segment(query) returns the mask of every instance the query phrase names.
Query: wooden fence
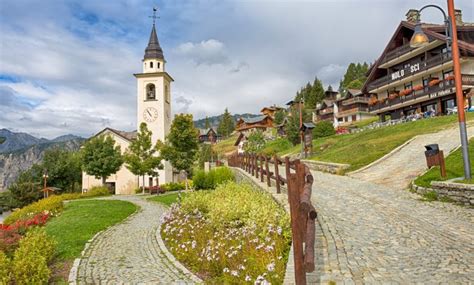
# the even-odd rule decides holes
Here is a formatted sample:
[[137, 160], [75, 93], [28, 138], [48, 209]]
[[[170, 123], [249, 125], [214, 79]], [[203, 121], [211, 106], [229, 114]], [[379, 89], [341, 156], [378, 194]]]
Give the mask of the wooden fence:
[[[283, 159], [275, 155], [271, 157], [266, 155], [250, 154], [249, 153], [229, 157], [228, 162], [229, 166], [241, 168], [267, 185], [271, 187], [273, 179], [277, 193], [281, 193], [281, 186], [286, 185], [290, 210], [292, 234], [295, 272], [295, 281], [297, 285], [301, 285], [306, 284], [306, 272], [313, 272], [315, 268], [314, 255], [315, 225], [315, 221], [317, 214], [315, 209], [311, 202], [311, 197], [313, 177], [308, 166], [307, 166], [299, 160], [291, 160], [287, 157]], [[280, 169], [285, 171], [285, 176], [280, 176]]]

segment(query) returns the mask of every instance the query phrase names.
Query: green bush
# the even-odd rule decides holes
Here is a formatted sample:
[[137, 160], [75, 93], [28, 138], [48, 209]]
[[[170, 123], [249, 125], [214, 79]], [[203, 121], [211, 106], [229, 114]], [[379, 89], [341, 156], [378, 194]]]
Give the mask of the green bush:
[[313, 132], [313, 139], [331, 136], [335, 134], [336, 134], [336, 132], [332, 123], [327, 121], [322, 121], [318, 123], [317, 123], [315, 127], [312, 132]]
[[43, 228], [36, 228], [29, 231], [26, 235], [20, 242], [19, 248], [15, 252], [12, 264], [12, 271], [17, 284], [45, 284], [49, 281], [50, 271], [47, 264], [53, 259], [56, 242], [48, 236]]
[[108, 187], [104, 186], [95, 186], [90, 188], [88, 192], [87, 192], [83, 195], [89, 197], [104, 196], [111, 195], [110, 189]]
[[161, 185], [160, 186], [161, 189], [166, 192], [171, 191], [175, 191], [184, 190], [186, 187], [185, 182], [171, 182]]
[[0, 251], [0, 284], [9, 284], [9, 283], [11, 279], [11, 268], [10, 270], [11, 262], [10, 260], [3, 251]]
[[235, 178], [232, 170], [226, 167], [220, 167], [213, 169], [206, 173], [203, 171], [198, 171], [194, 174], [193, 179], [193, 183], [194, 189], [198, 190], [207, 189], [215, 189], [218, 185], [227, 181], [233, 181]]

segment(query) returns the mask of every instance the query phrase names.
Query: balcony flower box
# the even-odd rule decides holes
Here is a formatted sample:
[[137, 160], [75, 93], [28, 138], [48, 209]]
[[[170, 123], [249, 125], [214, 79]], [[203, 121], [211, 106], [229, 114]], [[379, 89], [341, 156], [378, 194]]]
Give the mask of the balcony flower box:
[[431, 87], [437, 85], [442, 81], [438, 79], [434, 79], [432, 80], [427, 84]]
[[404, 89], [406, 90], [402, 90], [400, 93], [400, 96], [406, 96], [412, 93], [413, 91], [413, 89]]
[[371, 106], [375, 105], [379, 102], [378, 101], [376, 97], [373, 97], [369, 99], [368, 105]]
[[416, 91], [423, 90], [424, 89], [423, 85], [417, 85], [413, 87], [413, 90]]
[[455, 78], [455, 76], [454, 75], [450, 75], [446, 77], [445, 80], [448, 81], [456, 79]]

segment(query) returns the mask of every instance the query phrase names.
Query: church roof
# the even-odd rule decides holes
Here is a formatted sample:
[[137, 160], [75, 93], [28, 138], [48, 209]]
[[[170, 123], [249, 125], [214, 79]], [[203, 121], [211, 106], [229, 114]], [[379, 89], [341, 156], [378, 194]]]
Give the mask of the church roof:
[[152, 29], [150, 36], [148, 45], [145, 50], [144, 60], [145, 59], [164, 59], [163, 51], [159, 43], [154, 23]]
[[137, 131], [125, 132], [127, 131], [122, 131], [107, 127], [95, 135], [94, 137], [99, 135], [107, 131], [109, 131], [125, 139], [126, 140], [131, 141], [137, 138]]

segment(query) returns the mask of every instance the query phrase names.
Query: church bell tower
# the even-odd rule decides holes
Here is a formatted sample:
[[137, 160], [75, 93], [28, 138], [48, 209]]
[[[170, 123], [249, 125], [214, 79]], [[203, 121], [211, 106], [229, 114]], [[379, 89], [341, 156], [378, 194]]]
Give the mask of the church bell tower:
[[[148, 128], [152, 133], [152, 143], [155, 144], [158, 140], [165, 141], [165, 137], [169, 132], [172, 119], [171, 116], [171, 105], [170, 90], [171, 84], [174, 80], [165, 70], [166, 61], [163, 54], [163, 51], [159, 43], [155, 26], [156, 12], [156, 8], [154, 8], [153, 20], [153, 24], [148, 44], [142, 62], [142, 73], [134, 74], [137, 81], [137, 130], [139, 130], [142, 122], [146, 123]], [[158, 171], [159, 184], [163, 184], [172, 181], [173, 177], [172, 168], [168, 162], [163, 162], [164, 169]], [[150, 177], [145, 180], [145, 187], [151, 184], [156, 185], [156, 179]]]

